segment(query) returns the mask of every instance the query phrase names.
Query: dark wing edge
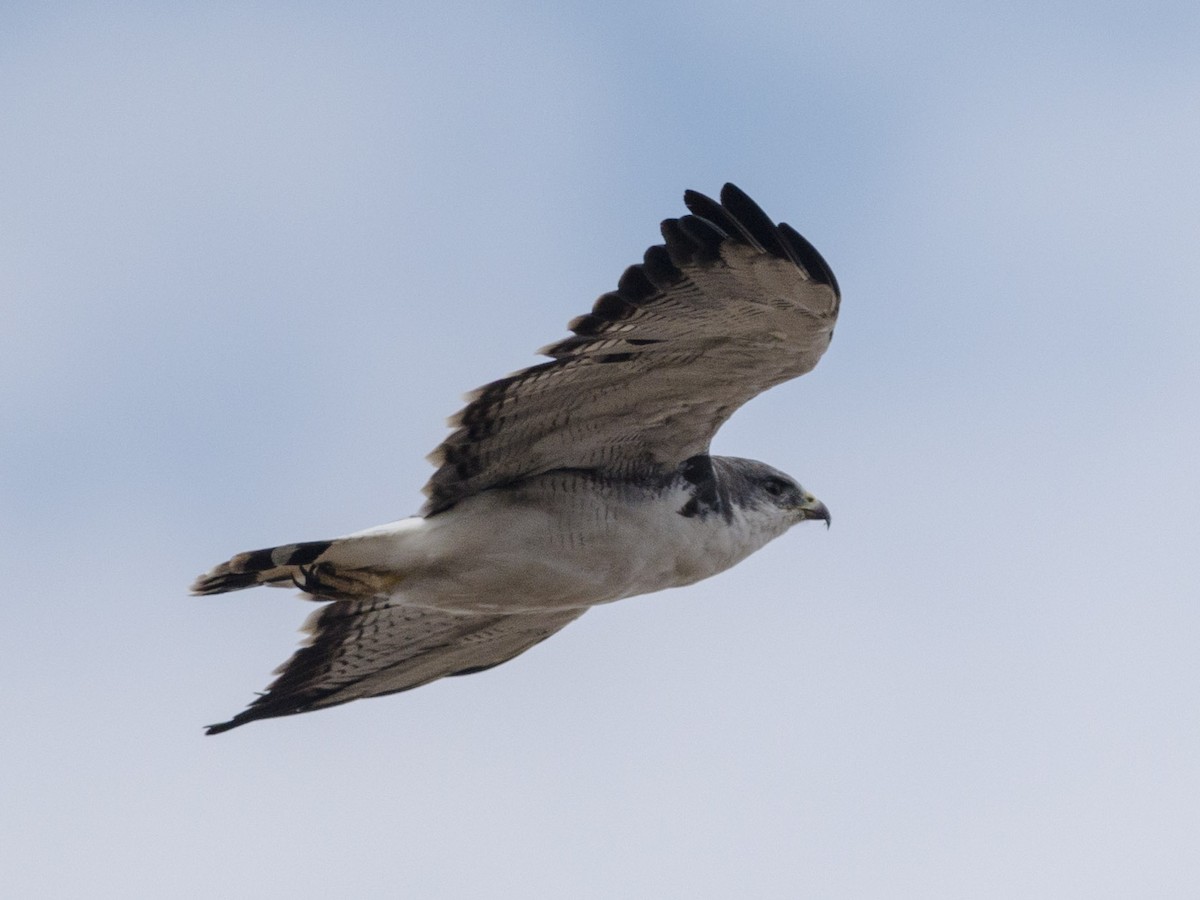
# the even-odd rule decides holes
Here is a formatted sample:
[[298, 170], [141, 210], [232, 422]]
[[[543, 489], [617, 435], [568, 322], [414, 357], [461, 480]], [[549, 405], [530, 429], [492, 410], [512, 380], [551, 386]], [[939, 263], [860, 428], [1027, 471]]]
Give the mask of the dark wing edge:
[[[810, 243], [786, 223], [775, 224], [749, 196], [729, 182], [720, 191], [720, 203], [696, 191], [685, 191], [684, 202], [691, 214], [660, 223], [665, 243], [648, 247], [642, 262], [625, 269], [616, 290], [599, 296], [591, 312], [573, 319], [568, 327], [574, 334], [539, 351], [553, 359], [511, 374], [468, 394], [466, 406], [449, 421], [454, 431], [428, 458], [438, 468], [423, 490], [428, 499], [421, 513], [428, 516], [444, 511], [466, 496], [553, 468], [534, 454], [514, 464], [510, 447], [504, 455], [496, 435], [522, 415], [516, 409], [519, 392], [528, 394], [548, 388], [556, 379], [571, 380], [596, 393], [605, 389], [603, 379], [619, 365], [660, 349], [653, 345], [669, 343], [665, 338], [632, 334], [630, 321], [644, 312], [666, 307], [706, 275], [728, 270], [733, 248], [788, 263], [799, 287], [823, 286], [833, 293], [822, 315], [830, 336], [840, 302], [840, 289], [830, 266]], [[821, 346], [810, 363], [769, 379], [713, 411], [706, 425], [712, 433], [749, 396], [812, 368], [825, 346]], [[601, 377], [584, 369], [598, 365], [609, 371]], [[541, 423], [544, 431], [552, 431], [559, 423], [552, 421]], [[585, 465], [589, 462], [564, 461], [561, 466]], [[687, 315], [676, 303], [671, 314]]]
[[586, 608], [496, 615], [473, 615], [402, 606], [383, 598], [329, 602], [313, 613], [303, 627], [311, 639], [275, 672], [279, 677], [243, 711], [225, 722], [207, 726], [205, 734], [216, 735], [256, 720], [292, 715], [335, 706], [354, 700], [406, 691], [444, 677], [475, 673], [507, 662], [559, 631], [586, 612]]

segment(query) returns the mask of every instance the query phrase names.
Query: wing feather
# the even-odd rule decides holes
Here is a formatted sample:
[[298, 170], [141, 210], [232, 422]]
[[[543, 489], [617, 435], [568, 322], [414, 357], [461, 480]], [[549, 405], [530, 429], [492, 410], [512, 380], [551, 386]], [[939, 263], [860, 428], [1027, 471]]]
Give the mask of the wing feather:
[[718, 202], [691, 190], [684, 197], [691, 214], [661, 223], [665, 243], [648, 248], [641, 264], [626, 269], [615, 291], [600, 296], [591, 311], [569, 323], [573, 335], [540, 351], [553, 358], [478, 389], [450, 423], [455, 430], [429, 457], [438, 468], [426, 487], [425, 516], [441, 512], [473, 493], [559, 468], [595, 469], [619, 477], [658, 474], [707, 449], [714, 433], [737, 408], [761, 391], [811, 370], [830, 343], [841, 297], [832, 270], [812, 245], [786, 224], [776, 225], [745, 193], [727, 183]]
[[258, 719], [302, 713], [359, 699], [407, 690], [444, 677], [481, 671], [508, 661], [553, 634], [583, 614], [585, 609], [497, 615], [470, 615], [404, 606], [385, 598], [333, 601], [315, 611], [304, 626], [311, 640], [276, 671], [278, 678], [245, 710], [226, 722], [207, 727], [207, 734], [216, 734]]

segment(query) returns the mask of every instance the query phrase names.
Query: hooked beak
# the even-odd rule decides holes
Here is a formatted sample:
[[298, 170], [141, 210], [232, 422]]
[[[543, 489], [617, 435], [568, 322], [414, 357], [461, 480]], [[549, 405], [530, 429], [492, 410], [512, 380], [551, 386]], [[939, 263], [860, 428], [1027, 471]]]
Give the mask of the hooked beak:
[[825, 521], [828, 530], [831, 524], [831, 515], [825, 504], [821, 502], [814, 497], [808, 496], [804, 504], [799, 507], [800, 516], [802, 520], [812, 520], [817, 519]]

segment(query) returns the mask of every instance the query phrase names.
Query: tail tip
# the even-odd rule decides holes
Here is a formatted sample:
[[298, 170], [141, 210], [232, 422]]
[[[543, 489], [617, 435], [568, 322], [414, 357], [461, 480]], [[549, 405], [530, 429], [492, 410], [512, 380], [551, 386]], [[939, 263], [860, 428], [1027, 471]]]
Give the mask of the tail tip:
[[205, 574], [198, 576], [189, 588], [191, 594], [200, 596], [217, 594], [252, 586], [260, 582], [257, 573], [235, 572], [230, 569], [228, 564], [222, 564]]

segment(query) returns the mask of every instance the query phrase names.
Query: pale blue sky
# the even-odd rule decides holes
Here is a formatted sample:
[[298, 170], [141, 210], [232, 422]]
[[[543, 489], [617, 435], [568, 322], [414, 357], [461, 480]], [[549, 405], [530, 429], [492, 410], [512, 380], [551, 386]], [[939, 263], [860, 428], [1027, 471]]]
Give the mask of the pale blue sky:
[[[0, 650], [5, 728], [0, 744], [0, 876], [7, 895], [26, 897], [1002, 898], [1193, 897], [1200, 880], [1200, 425], [1200, 8], [1194, 3], [864, 3], [410, 4], [6, 4], [0, 18], [0, 564], [7, 587]], [[763, 459], [798, 477], [833, 509], [833, 529], [800, 528], [714, 581], [597, 610], [509, 666], [397, 696], [202, 737], [201, 726], [238, 712], [292, 649], [309, 606], [282, 591], [188, 599], [193, 576], [239, 549], [340, 534], [412, 513], [445, 421], [465, 391], [528, 363], [638, 257], [690, 187], [712, 194], [728, 179], [805, 234], [831, 262], [845, 292], [834, 345], [815, 373], [756, 399], [720, 433], [716, 450]]]

